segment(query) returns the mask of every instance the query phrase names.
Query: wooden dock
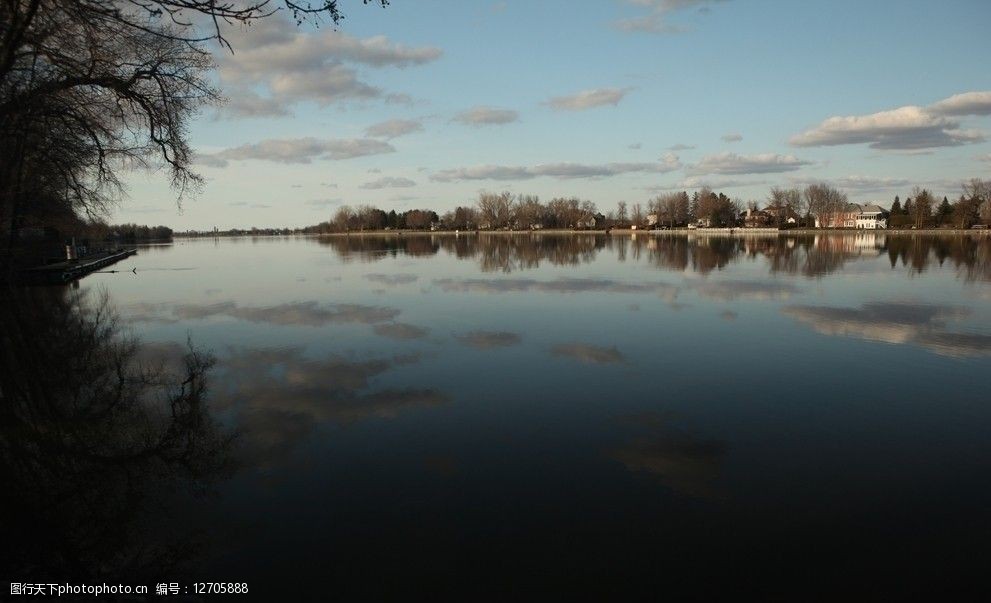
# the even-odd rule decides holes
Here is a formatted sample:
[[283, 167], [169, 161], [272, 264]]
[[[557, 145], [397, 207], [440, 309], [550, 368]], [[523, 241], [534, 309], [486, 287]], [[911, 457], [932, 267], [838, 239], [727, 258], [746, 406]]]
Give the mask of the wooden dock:
[[20, 271], [20, 279], [23, 284], [50, 285], [66, 284], [138, 253], [135, 248], [96, 254], [76, 260], [69, 260], [32, 268]]

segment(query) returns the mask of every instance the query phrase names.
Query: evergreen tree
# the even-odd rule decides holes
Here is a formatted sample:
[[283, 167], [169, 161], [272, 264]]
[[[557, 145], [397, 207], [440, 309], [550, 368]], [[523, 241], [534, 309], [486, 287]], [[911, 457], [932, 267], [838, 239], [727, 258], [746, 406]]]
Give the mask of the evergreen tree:
[[899, 197], [897, 194], [890, 209], [890, 215], [899, 215], [902, 213], [902, 209]]
[[937, 222], [938, 224], [949, 218], [953, 212], [953, 210], [946, 196], [944, 196], [943, 200], [938, 207], [936, 212]]

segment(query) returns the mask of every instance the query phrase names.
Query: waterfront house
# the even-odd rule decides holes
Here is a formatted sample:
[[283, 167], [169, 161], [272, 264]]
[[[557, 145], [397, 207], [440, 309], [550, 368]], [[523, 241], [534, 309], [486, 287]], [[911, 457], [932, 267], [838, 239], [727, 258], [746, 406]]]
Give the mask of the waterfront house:
[[847, 203], [841, 210], [822, 216], [816, 216], [814, 225], [818, 228], [846, 228], [869, 229], [883, 229], [887, 227], [887, 212], [875, 204], [867, 204]]
[[887, 212], [882, 208], [875, 204], [865, 204], [861, 209], [856, 218], [855, 223], [857, 229], [883, 229], [887, 227]]

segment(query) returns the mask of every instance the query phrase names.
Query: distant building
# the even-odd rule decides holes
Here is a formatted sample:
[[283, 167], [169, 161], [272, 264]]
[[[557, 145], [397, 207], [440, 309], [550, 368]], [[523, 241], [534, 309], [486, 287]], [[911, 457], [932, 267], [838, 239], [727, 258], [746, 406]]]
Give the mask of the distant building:
[[814, 225], [818, 228], [845, 228], [868, 229], [883, 229], [887, 227], [887, 212], [875, 204], [867, 204], [847, 203], [842, 210], [821, 216], [816, 216]]
[[879, 206], [875, 204], [867, 204], [862, 207], [855, 220], [855, 227], [858, 229], [885, 229], [887, 226], [887, 212]]

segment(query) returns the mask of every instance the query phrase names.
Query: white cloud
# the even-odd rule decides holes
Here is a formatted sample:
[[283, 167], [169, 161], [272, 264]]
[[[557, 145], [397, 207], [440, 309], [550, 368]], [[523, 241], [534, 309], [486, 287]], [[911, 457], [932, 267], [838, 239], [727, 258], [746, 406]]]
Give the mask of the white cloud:
[[413, 120], [393, 119], [374, 124], [366, 129], [366, 136], [373, 137], [379, 137], [389, 139], [424, 130], [422, 125], [419, 121]]
[[482, 106], [478, 106], [458, 114], [451, 120], [463, 124], [477, 127], [489, 125], [501, 125], [518, 121], [519, 115], [517, 111], [506, 109], [502, 109]]
[[991, 163], [991, 153], [987, 153], [987, 154], [977, 156], [976, 159], [983, 162]]
[[306, 201], [305, 204], [312, 207], [316, 209], [322, 209], [327, 207], [341, 204], [342, 200], [341, 198], [326, 198], [324, 199], [315, 199]]
[[715, 190], [767, 184], [765, 180], [748, 180], [736, 178], [705, 176], [690, 176], [669, 185], [660, 185], [645, 187], [646, 191], [654, 193], [678, 190], [698, 189], [704, 187], [708, 187]]
[[790, 155], [785, 155], [769, 153], [754, 155], [739, 155], [735, 153], [721, 153], [704, 157], [696, 164], [686, 167], [686, 174], [695, 175], [715, 174], [730, 175], [776, 173], [794, 171], [812, 163]]
[[582, 91], [571, 95], [553, 97], [545, 103], [555, 110], [577, 111], [584, 110], [606, 105], [617, 105], [629, 92], [629, 88], [618, 89], [614, 88], [599, 88]]
[[796, 146], [829, 146], [853, 144], [867, 144], [872, 148], [884, 150], [914, 150], [954, 146], [983, 142], [985, 138], [983, 131], [961, 128], [960, 123], [949, 116], [982, 115], [991, 114], [991, 92], [969, 92], [944, 99], [928, 107], [908, 106], [861, 116], [837, 116], [828, 118], [818, 126], [791, 138], [790, 143]]
[[[907, 187], [915, 182], [907, 179], [897, 178], [873, 177], [858, 175], [849, 176], [829, 179], [828, 183], [844, 190], [852, 190], [860, 192], [877, 192], [892, 189], [898, 189]], [[805, 185], [823, 182], [823, 180], [815, 179], [805, 179], [795, 178], [789, 180], [796, 185]]]
[[667, 19], [670, 13], [695, 8], [700, 12], [708, 12], [712, 4], [723, 2], [728, 0], [628, 0], [632, 4], [649, 9], [647, 14], [635, 17], [618, 20], [612, 25], [620, 31], [629, 32], [664, 34], [674, 34], [689, 31], [686, 27], [669, 23]]
[[216, 54], [221, 80], [225, 88], [233, 91], [232, 97], [251, 94], [249, 90], [259, 87], [265, 89], [271, 102], [282, 108], [300, 101], [312, 101], [322, 105], [343, 101], [385, 97], [387, 101], [409, 97], [397, 94], [386, 95], [382, 90], [361, 80], [354, 66], [374, 68], [394, 67], [401, 68], [428, 63], [441, 57], [441, 50], [433, 47], [408, 47], [393, 42], [384, 36], [359, 38], [331, 29], [308, 29], [296, 26], [288, 17], [276, 16], [270, 19], [259, 20], [249, 28], [235, 28], [227, 36], [237, 50], [234, 54], [223, 52]]
[[431, 181], [448, 182], [470, 180], [522, 180], [540, 177], [549, 177], [561, 179], [601, 178], [630, 173], [666, 173], [681, 168], [680, 160], [674, 154], [668, 154], [658, 163], [622, 163], [590, 164], [568, 163], [540, 164], [535, 166], [507, 166], [487, 165], [443, 170], [432, 174]]
[[688, 145], [680, 143], [678, 143], [668, 147], [668, 150], [673, 151], [692, 150], [696, 148], [696, 147], [692, 145]]
[[383, 177], [376, 180], [362, 184], [359, 188], [373, 190], [387, 188], [404, 188], [416, 186], [416, 182], [410, 179], [402, 177]]
[[309, 137], [297, 139], [269, 139], [228, 149], [211, 155], [200, 155], [197, 162], [214, 167], [225, 167], [229, 160], [238, 160], [255, 159], [290, 164], [294, 163], [307, 164], [315, 159], [340, 160], [369, 155], [395, 152], [394, 147], [384, 141], [369, 139], [319, 139]]
[[729, 133], [722, 136], [721, 139], [722, 141], [730, 143], [734, 142], [738, 142], [743, 140], [743, 136], [738, 133]]
[[991, 91], [974, 91], [955, 95], [937, 102], [929, 107], [930, 112], [943, 115], [957, 116], [978, 115], [991, 115]]
[[290, 115], [287, 104], [277, 99], [270, 97], [263, 97], [251, 90], [241, 89], [228, 92], [228, 102], [215, 113], [215, 117], [219, 119], [234, 117], [276, 117]]

